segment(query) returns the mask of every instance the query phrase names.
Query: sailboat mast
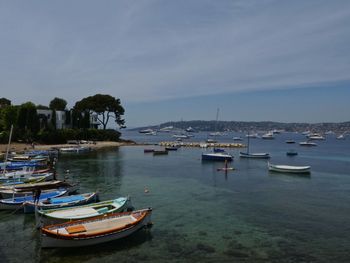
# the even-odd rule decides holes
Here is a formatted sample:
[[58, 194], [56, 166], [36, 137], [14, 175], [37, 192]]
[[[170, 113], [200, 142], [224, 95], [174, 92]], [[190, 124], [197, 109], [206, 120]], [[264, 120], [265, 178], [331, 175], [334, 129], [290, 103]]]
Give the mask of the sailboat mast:
[[247, 154], [249, 154], [249, 149], [250, 137], [249, 132], [248, 130], [247, 143]]
[[215, 125], [215, 134], [217, 131], [217, 126], [219, 114], [219, 108], [217, 108], [216, 120]]
[[13, 125], [11, 125], [11, 128], [9, 138], [6, 152], [5, 159], [5, 166], [8, 158], [8, 157], [10, 145], [12, 137], [13, 127]]
[[6, 174], [6, 169], [8, 157], [10, 147], [11, 139], [12, 139], [13, 125], [11, 125], [10, 136], [9, 134], [9, 139], [6, 152], [5, 159], [4, 174]]

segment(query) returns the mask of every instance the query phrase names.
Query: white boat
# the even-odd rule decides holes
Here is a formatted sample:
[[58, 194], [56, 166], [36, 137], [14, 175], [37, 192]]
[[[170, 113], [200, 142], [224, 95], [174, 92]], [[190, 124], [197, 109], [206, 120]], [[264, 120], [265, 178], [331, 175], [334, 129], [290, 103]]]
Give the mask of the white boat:
[[242, 141], [243, 140], [242, 137], [233, 137], [233, 140], [236, 141]]
[[157, 132], [156, 131], [152, 131], [152, 132], [143, 133], [146, 135], [151, 135], [156, 136], [157, 134]]
[[269, 171], [285, 173], [299, 173], [297, 174], [303, 173], [301, 174], [306, 174], [310, 173], [311, 167], [312, 166], [300, 166], [282, 165], [276, 165], [269, 163], [268, 162], [268, 167]]
[[186, 132], [195, 132], [195, 131], [192, 127], [188, 127], [186, 130]]
[[152, 208], [145, 209], [131, 212], [111, 214], [106, 216], [102, 216], [86, 220], [81, 220], [54, 225], [41, 228], [42, 240], [41, 246], [44, 248], [51, 247], [77, 247], [93, 245], [108, 242], [128, 236], [140, 229], [152, 224], [151, 223]]
[[312, 140], [326, 140], [324, 139], [326, 138], [321, 135], [317, 133], [313, 133], [306, 136], [309, 138], [307, 139]]
[[256, 133], [252, 133], [254, 134], [247, 134], [246, 137], [249, 138], [254, 138], [254, 139], [259, 137], [260, 136]]
[[346, 137], [342, 134], [338, 136], [335, 138], [339, 140], [344, 140], [345, 138]]
[[266, 159], [270, 158], [270, 157], [269, 153], [251, 153], [249, 152], [250, 146], [250, 136], [247, 136], [247, 151], [246, 153], [242, 152], [239, 153], [239, 156], [242, 158], [249, 158], [262, 159]]
[[153, 132], [153, 129], [149, 129], [151, 128], [147, 129], [144, 129], [139, 131], [139, 133], [148, 133]]
[[213, 136], [214, 137], [219, 136], [223, 136], [223, 133], [219, 132], [213, 132], [208, 134], [210, 135], [208, 136]]
[[59, 149], [59, 152], [62, 153], [78, 153], [87, 152], [91, 150], [91, 148], [90, 147], [80, 146], [73, 146], [71, 147], [63, 147]]
[[174, 138], [183, 139], [187, 139], [190, 137], [188, 135], [182, 134], [175, 134], [171, 136]]
[[175, 128], [172, 126], [168, 126], [166, 127], [161, 128], [160, 127], [159, 132], [170, 132]]
[[267, 133], [263, 135], [262, 134], [262, 139], [274, 139], [275, 138], [273, 133], [271, 132], [269, 132]]
[[317, 144], [316, 143], [305, 141], [307, 142], [300, 142], [299, 145], [302, 146], [317, 146]]
[[87, 219], [102, 215], [124, 211], [128, 209], [132, 206], [131, 203], [130, 198], [126, 197], [120, 197], [115, 199], [81, 206], [55, 209], [46, 209], [44, 210], [40, 209], [36, 209], [35, 212], [36, 222], [38, 226], [60, 223], [68, 221], [77, 220]]

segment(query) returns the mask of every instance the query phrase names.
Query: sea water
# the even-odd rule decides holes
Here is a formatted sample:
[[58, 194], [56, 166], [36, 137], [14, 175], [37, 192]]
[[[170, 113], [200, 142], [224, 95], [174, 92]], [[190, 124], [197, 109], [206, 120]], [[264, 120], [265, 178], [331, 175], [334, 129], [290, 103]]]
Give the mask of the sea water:
[[[138, 209], [149, 207], [153, 208], [152, 221], [154, 226], [150, 229], [140, 231], [127, 238], [86, 248], [40, 249], [40, 232], [35, 229], [34, 215], [0, 211], [0, 262], [206, 262], [350, 262], [350, 139], [338, 140], [331, 136], [327, 137], [325, 141], [317, 141], [318, 147], [300, 147], [298, 142], [306, 139], [300, 134], [284, 133], [279, 135], [273, 140], [250, 139], [250, 152], [268, 152], [271, 156], [270, 162], [276, 164], [311, 165], [311, 174], [307, 176], [268, 172], [266, 160], [240, 159], [239, 152], [247, 149], [227, 149], [234, 157], [234, 161], [228, 165], [236, 169], [225, 173], [216, 169], [223, 167], [223, 163], [201, 161], [201, 153], [211, 149], [191, 148], [183, 147], [166, 155], [156, 156], [142, 152], [146, 148], [161, 148], [157, 146], [127, 146], [82, 154], [60, 155], [57, 169], [60, 180], [65, 177], [80, 182], [80, 193], [98, 191], [102, 201], [122, 196], [130, 196], [134, 207]], [[138, 142], [156, 143], [163, 140], [172, 140], [170, 134], [163, 134], [159, 136], [148, 136], [130, 132], [123, 134], [123, 138], [136, 140]], [[207, 135], [203, 133], [197, 133], [189, 140], [204, 141]], [[233, 133], [216, 139], [221, 141], [232, 142]], [[285, 154], [291, 148], [298, 152], [297, 156], [289, 157]], [[298, 143], [290, 145], [284, 142], [288, 139], [293, 139]], [[247, 143], [245, 137], [243, 143]]]

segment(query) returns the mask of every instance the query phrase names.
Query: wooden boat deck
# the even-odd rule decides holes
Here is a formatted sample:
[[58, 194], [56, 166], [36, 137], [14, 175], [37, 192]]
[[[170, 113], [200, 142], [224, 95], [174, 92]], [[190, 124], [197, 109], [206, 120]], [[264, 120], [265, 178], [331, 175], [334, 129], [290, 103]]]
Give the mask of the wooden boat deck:
[[113, 229], [117, 229], [125, 227], [126, 225], [134, 223], [137, 219], [131, 215], [127, 215], [122, 217], [110, 218], [106, 220], [93, 221], [78, 225], [74, 225], [60, 228], [55, 231], [54, 228], [52, 231], [57, 233], [57, 230], [60, 234], [67, 235], [78, 235], [82, 234], [89, 235], [93, 235]]

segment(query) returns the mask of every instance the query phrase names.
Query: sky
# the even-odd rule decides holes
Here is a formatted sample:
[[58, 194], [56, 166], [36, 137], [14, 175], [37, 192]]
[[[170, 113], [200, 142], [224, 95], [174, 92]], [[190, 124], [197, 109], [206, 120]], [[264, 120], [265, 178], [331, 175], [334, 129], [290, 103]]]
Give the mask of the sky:
[[97, 94], [108, 94], [120, 99], [125, 109], [125, 119], [128, 127], [153, 125], [168, 121], [187, 120], [215, 120], [217, 107], [220, 111], [219, 120], [232, 121], [331, 122], [350, 121], [350, 0], [292, 0], [137, 0], [98, 0], [55, 0], [7, 1], [0, 1], [0, 97], [9, 98], [14, 105], [29, 101], [47, 106], [54, 97], [64, 98], [70, 107], [83, 98]]

